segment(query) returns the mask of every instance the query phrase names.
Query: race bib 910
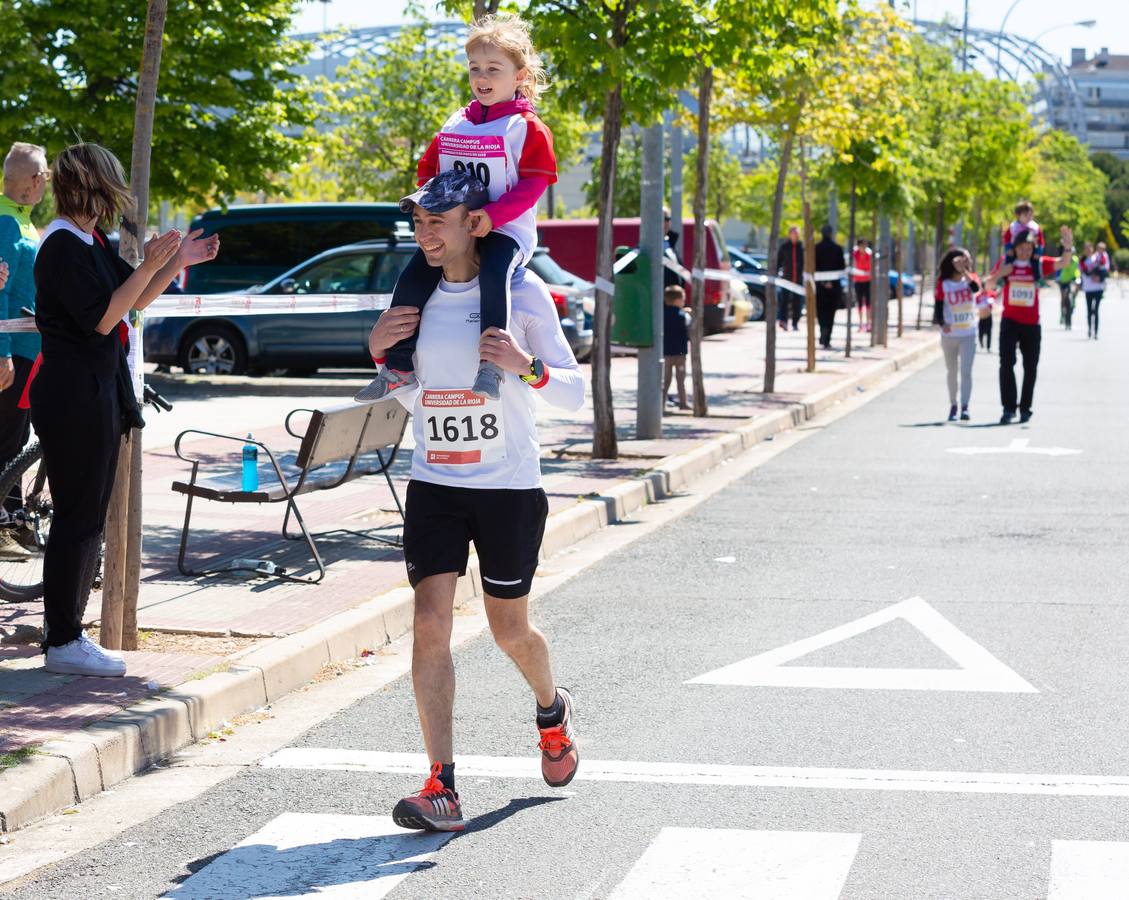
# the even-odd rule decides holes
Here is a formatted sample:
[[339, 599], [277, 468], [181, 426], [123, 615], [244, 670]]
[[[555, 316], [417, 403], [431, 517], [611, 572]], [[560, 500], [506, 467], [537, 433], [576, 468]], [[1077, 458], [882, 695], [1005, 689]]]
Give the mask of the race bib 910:
[[1009, 302], [1011, 306], [1028, 307], [1033, 307], [1035, 303], [1037, 287], [1033, 282], [1009, 282], [1008, 286], [1009, 290]]
[[504, 138], [500, 136], [463, 135], [443, 132], [438, 135], [439, 171], [469, 171], [487, 188], [491, 201], [497, 200], [506, 190], [506, 171], [507, 161]]
[[424, 390], [421, 400], [426, 460], [428, 464], [467, 466], [498, 462], [506, 458], [504, 425], [501, 401], [482, 398], [465, 389]]

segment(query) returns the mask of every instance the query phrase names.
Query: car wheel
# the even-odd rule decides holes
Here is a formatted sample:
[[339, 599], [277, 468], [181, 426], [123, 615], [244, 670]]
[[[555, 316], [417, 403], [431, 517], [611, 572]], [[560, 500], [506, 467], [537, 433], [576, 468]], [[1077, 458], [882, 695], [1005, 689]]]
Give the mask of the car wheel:
[[245, 340], [236, 328], [222, 323], [205, 323], [189, 330], [183, 339], [178, 357], [179, 364], [186, 374], [225, 375], [241, 375], [246, 373], [248, 368], [248, 355]]
[[750, 317], [750, 321], [763, 321], [765, 312], [765, 298], [761, 294], [751, 291], [748, 298], [752, 308]]

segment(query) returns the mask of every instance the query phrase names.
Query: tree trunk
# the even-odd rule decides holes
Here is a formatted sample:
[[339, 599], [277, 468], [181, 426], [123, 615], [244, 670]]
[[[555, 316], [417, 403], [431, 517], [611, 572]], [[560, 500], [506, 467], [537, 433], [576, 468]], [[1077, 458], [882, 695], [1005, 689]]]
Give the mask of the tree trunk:
[[904, 286], [902, 274], [903, 270], [903, 257], [904, 223], [900, 218], [897, 227], [897, 240], [894, 255], [894, 261], [897, 278], [896, 285], [897, 317], [897, 337], [901, 338], [904, 333]]
[[[793, 149], [796, 123], [792, 122], [787, 127], [780, 153], [778, 176], [774, 193], [772, 220], [767, 251], [768, 255], [767, 263], [773, 275], [776, 274], [775, 264], [776, 244], [780, 239], [783, 199], [788, 169]], [[762, 388], [764, 393], [773, 393], [775, 389], [777, 293], [774, 279], [767, 283], [765, 315], [766, 333], [765, 370]]]
[[593, 458], [617, 459], [618, 453], [610, 375], [611, 354], [610, 347], [610, 334], [614, 285], [613, 258], [613, 218], [616, 160], [621, 128], [622, 86], [618, 85], [607, 94], [604, 109], [597, 239], [597, 279], [592, 357], [592, 386], [594, 413]]
[[702, 70], [698, 100], [698, 146], [694, 203], [694, 250], [692, 288], [691, 356], [693, 397], [693, 412], [696, 417], [708, 416], [708, 404], [705, 392], [701, 348], [704, 331], [704, 307], [705, 281], [703, 273], [707, 264], [705, 224], [708, 180], [709, 142], [709, 118], [714, 73], [712, 67], [707, 66]]
[[848, 261], [847, 265], [848, 269], [847, 286], [848, 294], [846, 299], [847, 317], [847, 333], [845, 343], [845, 357], [850, 359], [852, 347], [852, 312], [855, 304], [853, 275], [851, 271], [854, 267], [854, 256], [856, 241], [857, 187], [857, 178], [852, 177], [850, 204], [848, 245], [847, 253]]
[[801, 179], [801, 193], [804, 231], [803, 235], [804, 245], [804, 277], [803, 281], [805, 304], [806, 332], [806, 372], [814, 372], [816, 367], [815, 339], [816, 319], [814, 234], [810, 203], [807, 196], [807, 179], [806, 148], [801, 140], [800, 153]]
[[[122, 448], [105, 533], [106, 538], [102, 626], [103, 645], [109, 649], [137, 650], [136, 613], [139, 591], [142, 523], [141, 430], [134, 429]], [[135, 268], [139, 262], [147, 223], [149, 177], [156, 96], [168, 0], [149, 0], [136, 104], [130, 178], [134, 207], [123, 217], [119, 250], [120, 256]], [[136, 316], [132, 340], [142, 341], [140, 316]]]

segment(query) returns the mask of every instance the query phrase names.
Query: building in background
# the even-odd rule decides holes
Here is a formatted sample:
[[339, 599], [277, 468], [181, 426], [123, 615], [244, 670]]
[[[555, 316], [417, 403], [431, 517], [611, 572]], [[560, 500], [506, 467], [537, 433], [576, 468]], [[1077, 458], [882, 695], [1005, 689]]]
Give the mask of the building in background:
[[[1129, 55], [1112, 54], [1104, 46], [1097, 54], [1089, 58], [1084, 48], [1072, 48], [1068, 73], [1076, 85], [1082, 101], [1087, 141], [1092, 151], [1107, 151], [1122, 159], [1129, 160]], [[1062, 104], [1054, 104], [1053, 126], [1068, 130], [1060, 114], [1066, 111]]]

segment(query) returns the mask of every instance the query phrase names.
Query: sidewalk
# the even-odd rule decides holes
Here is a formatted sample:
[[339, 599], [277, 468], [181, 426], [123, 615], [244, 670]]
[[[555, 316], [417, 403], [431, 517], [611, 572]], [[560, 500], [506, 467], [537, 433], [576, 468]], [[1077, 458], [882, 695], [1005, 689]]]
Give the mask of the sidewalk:
[[[138, 616], [141, 650], [126, 654], [129, 674], [120, 680], [46, 674], [37, 646], [9, 643], [18, 628], [24, 636], [41, 624], [42, 603], [0, 605], [0, 807], [0, 831], [11, 831], [91, 796], [307, 682], [325, 666], [382, 646], [411, 629], [411, 599], [399, 550], [339, 532], [316, 538], [328, 571], [316, 587], [245, 575], [188, 579], [177, 573], [176, 558], [185, 499], [169, 490], [171, 481], [187, 477], [187, 466], [172, 452], [171, 439], [183, 426], [254, 435], [276, 450], [297, 448], [281, 426], [286, 409], [343, 404], [365, 380], [355, 377], [328, 380], [258, 379], [242, 398], [221, 387], [203, 405], [200, 381], [177, 402], [177, 419], [154, 420], [146, 430], [144, 557]], [[591, 460], [591, 400], [575, 415], [540, 406], [544, 480], [551, 514], [542, 551], [547, 558], [646, 503], [692, 483], [694, 478], [772, 433], [783, 431], [940, 346], [935, 332], [909, 330], [887, 348], [869, 348], [869, 336], [855, 333], [852, 357], [820, 350], [815, 373], [804, 373], [806, 332], [778, 332], [777, 394], [762, 395], [764, 324], [752, 324], [733, 333], [706, 338], [703, 350], [711, 417], [699, 419], [680, 411], [666, 416], [661, 440], [633, 440], [636, 360], [627, 356], [613, 360], [612, 379], [621, 459]], [[199, 503], [194, 509], [189, 558], [264, 557], [299, 572], [313, 571], [304, 543], [281, 540], [282, 505], [252, 507]], [[315, 535], [345, 528], [398, 532], [398, 515], [383, 479], [374, 477], [298, 498], [308, 525]], [[189, 444], [192, 451], [237, 463], [240, 446], [206, 439]], [[410, 435], [393, 474], [402, 497], [407, 481]], [[459, 588], [461, 598], [480, 593], [474, 564]], [[89, 600], [90, 627], [96, 626], [100, 595]], [[846, 329], [838, 324], [833, 345], [841, 349]]]

